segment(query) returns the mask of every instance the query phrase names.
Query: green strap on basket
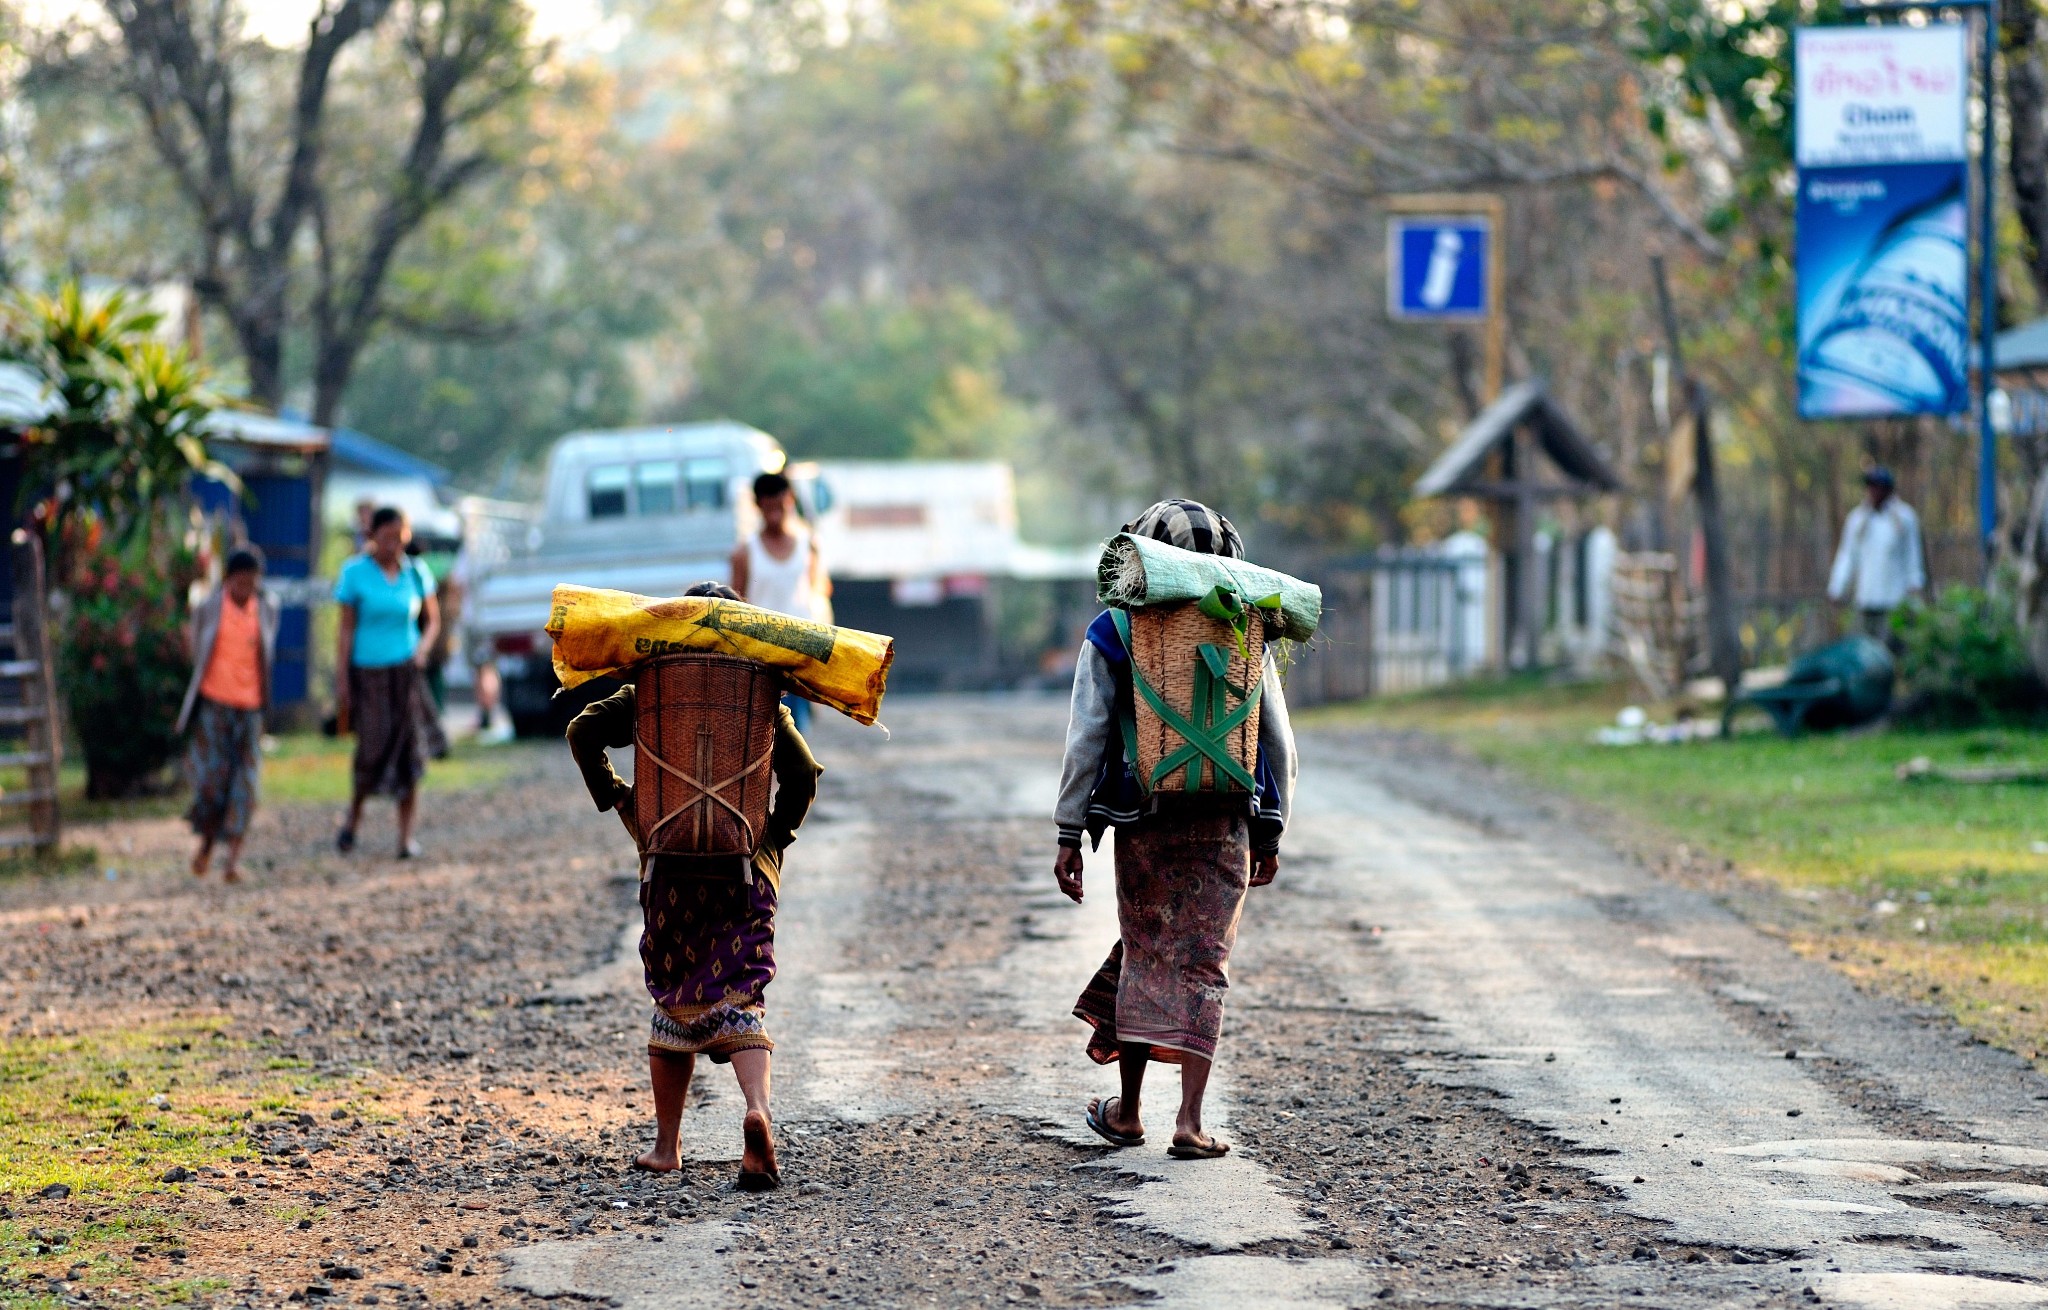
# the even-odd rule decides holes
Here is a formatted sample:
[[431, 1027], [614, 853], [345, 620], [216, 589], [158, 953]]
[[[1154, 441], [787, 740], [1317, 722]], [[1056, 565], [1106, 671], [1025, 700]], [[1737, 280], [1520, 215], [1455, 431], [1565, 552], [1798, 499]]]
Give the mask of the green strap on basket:
[[[1126, 761], [1134, 773], [1138, 766], [1138, 742], [1134, 711], [1134, 706], [1131, 711], [1119, 714], [1119, 723], [1124, 743]], [[1113, 608], [1110, 612], [1113, 624], [1124, 647], [1136, 681], [1135, 662], [1132, 653], [1131, 635], [1128, 612]]]
[[[1261, 701], [1263, 681], [1254, 682], [1247, 691], [1228, 681], [1229, 654], [1220, 646], [1204, 643], [1199, 648], [1191, 711], [1204, 721], [1199, 725], [1174, 710], [1138, 670], [1134, 656], [1131, 661], [1133, 686], [1167, 727], [1182, 737], [1184, 745], [1161, 760], [1144, 784], [1148, 792], [1157, 790], [1162, 780], [1185, 768], [1187, 791], [1201, 791], [1201, 759], [1206, 758], [1215, 766], [1217, 790], [1222, 790], [1226, 777], [1251, 793], [1258, 790], [1255, 778], [1230, 754], [1227, 738], [1246, 722]], [[1128, 759], [1135, 769], [1138, 758], [1135, 714], [1121, 717]], [[1132, 646], [1127, 612], [1112, 610], [1112, 621], [1129, 654]], [[1241, 701], [1233, 710], [1228, 701], [1234, 691]]]

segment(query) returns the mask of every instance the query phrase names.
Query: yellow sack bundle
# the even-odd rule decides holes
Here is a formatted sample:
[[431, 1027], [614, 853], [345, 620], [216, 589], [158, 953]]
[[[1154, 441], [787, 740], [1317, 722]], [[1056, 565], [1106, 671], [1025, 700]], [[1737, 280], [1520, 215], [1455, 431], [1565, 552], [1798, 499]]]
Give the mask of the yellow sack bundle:
[[710, 597], [654, 598], [618, 591], [565, 584], [556, 586], [546, 630], [553, 643], [553, 665], [561, 685], [570, 689], [599, 676], [623, 675], [641, 661], [676, 652], [702, 651], [747, 658], [781, 671], [798, 695], [842, 712], [864, 725], [876, 722], [894, 652], [891, 637], [797, 619], [743, 603]]

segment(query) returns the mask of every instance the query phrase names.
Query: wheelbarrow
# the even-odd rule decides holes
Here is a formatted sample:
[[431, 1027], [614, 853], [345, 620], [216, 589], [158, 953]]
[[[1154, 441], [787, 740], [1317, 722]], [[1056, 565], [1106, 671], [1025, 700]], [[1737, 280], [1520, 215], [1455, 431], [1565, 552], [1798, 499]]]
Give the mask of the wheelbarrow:
[[1741, 693], [1723, 709], [1721, 734], [1728, 737], [1735, 715], [1747, 706], [1768, 712], [1780, 733], [1791, 738], [1809, 730], [1828, 730], [1859, 726], [1881, 717], [1890, 708], [1895, 671], [1892, 653], [1876, 639], [1860, 635], [1819, 648], [1794, 662], [1783, 684]]

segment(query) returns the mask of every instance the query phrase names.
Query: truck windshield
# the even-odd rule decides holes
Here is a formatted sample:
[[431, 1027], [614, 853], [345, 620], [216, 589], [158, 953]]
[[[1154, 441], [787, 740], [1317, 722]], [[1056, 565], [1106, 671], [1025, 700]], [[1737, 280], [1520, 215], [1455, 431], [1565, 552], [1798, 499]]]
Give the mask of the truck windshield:
[[715, 458], [695, 458], [687, 461], [685, 467], [687, 508], [694, 510], [716, 510], [725, 508], [727, 503], [727, 465], [724, 460]]
[[676, 461], [643, 462], [636, 466], [637, 513], [643, 516], [672, 514], [678, 509], [677, 496], [680, 467]]
[[624, 465], [607, 465], [591, 468], [587, 480], [588, 517], [593, 520], [625, 516], [628, 512], [629, 468]]

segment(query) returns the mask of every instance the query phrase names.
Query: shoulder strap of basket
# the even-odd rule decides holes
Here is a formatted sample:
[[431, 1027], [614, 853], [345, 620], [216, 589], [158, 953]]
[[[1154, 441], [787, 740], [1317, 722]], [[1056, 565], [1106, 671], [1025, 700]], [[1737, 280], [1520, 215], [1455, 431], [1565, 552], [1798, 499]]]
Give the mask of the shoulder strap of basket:
[[[1118, 718], [1127, 763], [1134, 773], [1138, 765], [1138, 739], [1133, 704], [1120, 708]], [[1126, 610], [1113, 608], [1109, 611], [1112, 623], [1126, 651], [1127, 663], [1132, 672], [1134, 687], [1138, 680], [1135, 661], [1131, 654], [1131, 636], [1129, 615]]]
[[[1133, 656], [1131, 667], [1133, 689], [1172, 731], [1182, 737], [1184, 744], [1161, 760], [1145, 783], [1147, 792], [1156, 789], [1161, 781], [1184, 767], [1190, 770], [1191, 790], [1199, 790], [1199, 761], [1206, 757], [1215, 767], [1219, 790], [1225, 776], [1250, 792], [1258, 792], [1257, 780], [1232, 756], [1227, 742], [1230, 734], [1245, 723], [1262, 699], [1263, 678], [1252, 681], [1248, 688], [1239, 689], [1228, 681], [1229, 653], [1221, 647], [1206, 643], [1198, 647], [1199, 661], [1195, 674], [1192, 713], [1206, 721], [1200, 726], [1174, 710], [1144, 677]], [[1124, 610], [1113, 610], [1113, 622], [1129, 651], [1130, 647], [1129, 620]], [[1129, 718], [1125, 729], [1127, 749], [1134, 765], [1137, 757], [1135, 721]], [[1235, 691], [1243, 698], [1233, 710], [1228, 705], [1229, 693]]]

